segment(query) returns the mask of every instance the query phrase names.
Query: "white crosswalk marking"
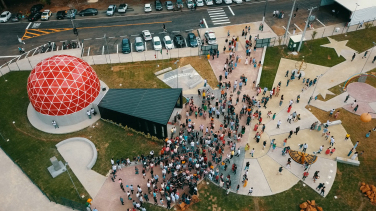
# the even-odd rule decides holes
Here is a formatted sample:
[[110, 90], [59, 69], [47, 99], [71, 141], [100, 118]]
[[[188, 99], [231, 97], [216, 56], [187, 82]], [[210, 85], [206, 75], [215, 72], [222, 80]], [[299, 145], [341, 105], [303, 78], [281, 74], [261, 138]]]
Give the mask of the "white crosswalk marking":
[[213, 24], [214, 25], [228, 24], [231, 23], [225, 12], [223, 8], [219, 8], [217, 9], [207, 9], [208, 13]]

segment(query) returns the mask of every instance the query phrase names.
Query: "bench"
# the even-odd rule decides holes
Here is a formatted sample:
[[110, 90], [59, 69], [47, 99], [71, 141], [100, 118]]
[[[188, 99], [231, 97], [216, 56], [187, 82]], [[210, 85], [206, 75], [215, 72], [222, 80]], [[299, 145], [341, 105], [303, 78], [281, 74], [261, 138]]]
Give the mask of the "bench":
[[[342, 123], [342, 121], [340, 120], [334, 120], [336, 121], [329, 122], [328, 126], [337, 125]], [[326, 124], [326, 123], [325, 122], [325, 124]]]
[[170, 67], [163, 69], [155, 73], [156, 77], [157, 76], [167, 72], [172, 70], [172, 68]]
[[337, 162], [342, 163], [348, 164], [356, 166], [359, 166], [360, 164], [361, 163], [357, 160], [352, 160], [348, 158], [344, 158], [338, 157], [336, 159]]

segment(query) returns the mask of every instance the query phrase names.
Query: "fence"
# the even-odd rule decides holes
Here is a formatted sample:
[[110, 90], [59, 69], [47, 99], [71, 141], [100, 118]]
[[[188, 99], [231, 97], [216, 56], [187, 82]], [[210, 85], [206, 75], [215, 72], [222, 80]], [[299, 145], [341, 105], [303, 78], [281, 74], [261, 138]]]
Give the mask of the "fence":
[[215, 51], [213, 50], [218, 50], [218, 45], [201, 45], [201, 55], [208, 55], [210, 52], [211, 54]]
[[55, 202], [56, 204], [60, 204], [73, 209], [74, 210], [87, 211], [92, 209], [88, 208], [87, 208], [85, 204], [81, 204], [81, 203], [70, 200], [63, 197], [58, 197], [56, 198], [52, 196], [48, 195], [42, 190], [39, 187], [23, 170], [7, 153], [6, 151], [1, 148], [1, 146], [0, 145], [0, 149], [4, 151], [4, 152], [8, 157], [23, 173], [23, 174], [27, 176], [28, 178], [39, 190], [50, 202]]

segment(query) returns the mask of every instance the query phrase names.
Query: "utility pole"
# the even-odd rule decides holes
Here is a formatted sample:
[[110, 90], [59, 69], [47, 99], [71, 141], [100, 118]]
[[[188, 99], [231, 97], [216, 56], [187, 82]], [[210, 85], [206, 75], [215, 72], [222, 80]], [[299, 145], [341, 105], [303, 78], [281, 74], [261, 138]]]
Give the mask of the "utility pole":
[[313, 8], [309, 9], [310, 10], [306, 23], [301, 39], [299, 45], [297, 52], [298, 52], [300, 51], [303, 40], [304, 39], [307, 28], [308, 27], [309, 19], [313, 10], [314, 9], [318, 7], [311, 7]]
[[296, 0], [294, 0], [290, 15], [289, 20], [287, 25], [286, 30], [284, 37], [285, 38], [286, 38], [289, 28], [292, 16], [293, 16], [293, 12], [295, 7]]
[[262, 23], [264, 23], [266, 14], [266, 11], [268, 0], [266, 0], [264, 10], [264, 14], [263, 18]]
[[77, 38], [77, 44], [80, 48], [80, 43], [78, 35], [78, 30], [77, 29], [74, 25], [73, 18], [71, 18], [71, 22], [73, 31]]

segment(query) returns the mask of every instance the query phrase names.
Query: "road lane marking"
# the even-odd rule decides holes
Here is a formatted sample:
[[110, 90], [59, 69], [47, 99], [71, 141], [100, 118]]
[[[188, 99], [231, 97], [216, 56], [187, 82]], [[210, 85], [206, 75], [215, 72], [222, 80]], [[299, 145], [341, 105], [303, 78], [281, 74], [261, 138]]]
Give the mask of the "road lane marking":
[[83, 39], [86, 40], [91, 40], [93, 38], [85, 38], [87, 39]]
[[221, 20], [211, 21], [214, 23], [220, 22], [229, 21], [229, 19], [223, 19], [225, 20]]
[[227, 24], [232, 23], [230, 22], [223, 22], [219, 23], [213, 23], [213, 25]]
[[32, 23], [31, 21], [26, 28], [26, 30], [29, 29], [29, 28]]
[[102, 38], [94, 38], [97, 39], [103, 39], [105, 37], [100, 37]]
[[218, 15], [214, 16], [209, 17], [211, 18], [220, 17], [227, 17], [227, 15]]
[[207, 29], [208, 27], [208, 26], [206, 22], [205, 18], [203, 18], [203, 21], [206, 27]]
[[211, 20], [224, 19], [228, 19], [228, 17], [219, 17], [215, 18], [211, 18]]
[[233, 11], [229, 5], [228, 7], [233, 16], [235, 16], [234, 12]]

